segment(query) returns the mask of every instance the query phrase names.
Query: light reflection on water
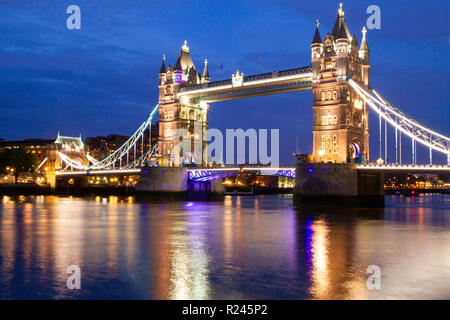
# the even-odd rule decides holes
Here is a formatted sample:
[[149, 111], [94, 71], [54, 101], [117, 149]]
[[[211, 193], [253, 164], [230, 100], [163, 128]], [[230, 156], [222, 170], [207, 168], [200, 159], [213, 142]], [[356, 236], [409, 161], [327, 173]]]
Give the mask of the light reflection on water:
[[[328, 212], [297, 211], [292, 208], [292, 197], [288, 195], [270, 196], [226, 197], [223, 202], [213, 203], [192, 202], [152, 203], [135, 202], [133, 198], [103, 197], [84, 198], [48, 196], [22, 197], [3, 197], [0, 206], [0, 298], [100, 298], [175, 299], [341, 299], [450, 298], [450, 216], [448, 195], [426, 195], [418, 197], [387, 196], [387, 209], [369, 209], [335, 210]], [[66, 268], [71, 265], [79, 265], [82, 273], [82, 290], [66, 289]], [[366, 284], [368, 265], [380, 266], [382, 278], [380, 290], [368, 290]]]

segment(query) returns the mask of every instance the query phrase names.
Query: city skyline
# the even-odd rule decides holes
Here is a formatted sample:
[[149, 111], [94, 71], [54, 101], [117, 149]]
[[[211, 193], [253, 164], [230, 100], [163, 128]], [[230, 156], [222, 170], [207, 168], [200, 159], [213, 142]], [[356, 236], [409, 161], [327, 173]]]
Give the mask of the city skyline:
[[[0, 137], [5, 139], [52, 138], [58, 133], [83, 137], [113, 134], [130, 135], [148, 114], [157, 102], [158, 73], [162, 54], [167, 55], [167, 63], [173, 65], [181, 45], [187, 39], [196, 68], [201, 71], [206, 57], [212, 81], [227, 79], [238, 69], [248, 75], [311, 65], [310, 45], [314, 32], [314, 21], [319, 18], [322, 37], [329, 32], [335, 19], [338, 2], [328, 1], [312, 6], [310, 0], [300, 4], [289, 1], [274, 4], [257, 2], [233, 3], [225, 8], [225, 4], [193, 2], [179, 10], [173, 10], [162, 2], [146, 3], [130, 2], [118, 5], [114, 1], [90, 3], [79, 0], [82, 17], [81, 30], [68, 30], [65, 25], [67, 4], [51, 5], [47, 3], [20, 5], [10, 3], [3, 5], [6, 19], [0, 22], [4, 30], [11, 31], [0, 35], [1, 66], [4, 71], [1, 89], [4, 114]], [[449, 68], [445, 58], [450, 42], [445, 16], [449, 4], [434, 2], [409, 7], [406, 1], [391, 3], [383, 1], [379, 4], [382, 18], [381, 30], [369, 30], [367, 37], [371, 53], [371, 84], [407, 113], [429, 127], [446, 134], [447, 126], [442, 120], [445, 104], [448, 99], [447, 87]], [[312, 94], [306, 91], [241, 100], [212, 103], [208, 126], [216, 128], [280, 128], [280, 162], [292, 162], [290, 155], [295, 149], [295, 136], [300, 138], [300, 153], [312, 153]], [[368, 15], [364, 12], [370, 3], [365, 1], [345, 1], [344, 9], [350, 30], [359, 40]], [[376, 150], [376, 125], [371, 121], [371, 151]], [[261, 29], [262, 17], [270, 26]], [[172, 8], [181, 8], [180, 4], [173, 2]], [[420, 25], [408, 23], [420, 19]], [[443, 10], [435, 10], [437, 5]]]

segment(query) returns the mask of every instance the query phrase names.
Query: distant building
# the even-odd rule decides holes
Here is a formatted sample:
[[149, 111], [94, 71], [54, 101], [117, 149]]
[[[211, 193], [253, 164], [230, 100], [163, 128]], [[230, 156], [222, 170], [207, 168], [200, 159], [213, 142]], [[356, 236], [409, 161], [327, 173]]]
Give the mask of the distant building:
[[[58, 134], [57, 139], [35, 139], [13, 140], [8, 141], [3, 139], [0, 140], [0, 150], [7, 149], [13, 149], [21, 147], [25, 148], [29, 153], [36, 157], [36, 168], [47, 158], [49, 149], [56, 149], [61, 151], [75, 159], [79, 158], [83, 160], [82, 162], [87, 162], [84, 159], [84, 144], [81, 137], [74, 137], [62, 136]], [[44, 171], [46, 167], [42, 166], [39, 171]]]
[[44, 160], [46, 156], [48, 146], [56, 141], [53, 139], [36, 139], [14, 140], [8, 141], [0, 138], [0, 150], [7, 149], [12, 149], [22, 147], [24, 147], [27, 151], [35, 156], [38, 164]]
[[[78, 165], [88, 165], [88, 159], [86, 158], [85, 145], [82, 140], [81, 135], [77, 137], [62, 136], [58, 133], [57, 139], [54, 142], [50, 148], [59, 152], [70, 159]], [[67, 161], [63, 161], [58, 165], [56, 166], [56, 170], [64, 169], [68, 165]]]
[[107, 157], [114, 152], [130, 138], [127, 136], [111, 134], [107, 136], [88, 137], [85, 141], [86, 147], [90, 156], [98, 160], [102, 160]]
[[74, 152], [80, 152], [84, 150], [84, 144], [81, 138], [81, 135], [78, 137], [60, 136], [58, 132], [58, 136], [54, 143], [61, 146], [59, 147], [63, 150]]

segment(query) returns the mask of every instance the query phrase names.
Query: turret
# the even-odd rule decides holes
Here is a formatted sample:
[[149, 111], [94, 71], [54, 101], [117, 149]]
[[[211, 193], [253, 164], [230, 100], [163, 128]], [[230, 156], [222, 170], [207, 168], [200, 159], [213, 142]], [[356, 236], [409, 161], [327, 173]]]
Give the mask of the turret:
[[369, 77], [370, 61], [369, 57], [370, 55], [370, 51], [367, 44], [366, 35], [367, 31], [365, 27], [364, 27], [362, 31], [363, 35], [360, 48], [359, 51], [359, 56], [361, 63], [362, 68], [361, 71], [361, 79], [364, 85], [368, 88], [369, 86]]
[[202, 82], [205, 83], [209, 82], [210, 80], [210, 78], [207, 65], [208, 63], [207, 59], [205, 59], [204, 64], [204, 69], [202, 77]]
[[183, 71], [181, 67], [181, 53], [179, 53], [178, 56], [178, 58], [174, 67], [173, 70], [174, 77], [174, 81], [177, 83], [182, 83], [182, 75]]
[[167, 72], [165, 64], [165, 55], [163, 55], [162, 58], [162, 62], [159, 74], [160, 85], [164, 83], [166, 79], [166, 72]]
[[360, 48], [359, 51], [359, 56], [361, 60], [364, 64], [369, 64], [369, 57], [370, 51], [367, 44], [366, 35], [367, 31], [365, 27], [363, 27], [362, 33], [363, 35]]
[[323, 52], [323, 45], [319, 30], [319, 22], [320, 21], [316, 20], [316, 26], [314, 35], [313, 40], [311, 46], [312, 64], [313, 66], [313, 80], [318, 80], [320, 77], [319, 70], [320, 72], [320, 63], [319, 59], [320, 59]]
[[342, 9], [342, 3], [340, 3], [340, 7], [338, 10], [338, 15], [331, 33], [335, 39], [344, 39], [349, 40], [351, 39], [351, 35], [345, 20], [345, 15], [343, 10]]

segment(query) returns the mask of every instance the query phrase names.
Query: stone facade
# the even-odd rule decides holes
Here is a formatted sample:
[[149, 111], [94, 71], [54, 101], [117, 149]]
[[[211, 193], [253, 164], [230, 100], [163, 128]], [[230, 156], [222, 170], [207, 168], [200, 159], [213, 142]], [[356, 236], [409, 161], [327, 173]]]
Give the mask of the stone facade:
[[312, 78], [313, 104], [313, 162], [332, 162], [336, 163], [359, 162], [367, 162], [369, 157], [368, 108], [351, 88], [347, 80], [351, 78], [367, 90], [369, 86], [369, 52], [364, 29], [360, 49], [355, 35], [351, 35], [345, 21], [344, 13], [341, 7], [338, 11], [338, 15], [332, 32], [327, 34], [322, 42], [317, 22], [312, 46], [312, 68], [313, 74]]
[[294, 203], [297, 205], [311, 205], [315, 207], [325, 207], [329, 206], [334, 208], [341, 205], [347, 207], [384, 207], [384, 174], [377, 172], [366, 173], [358, 171], [355, 164], [333, 163], [317, 163], [313, 164], [301, 163], [297, 163], [296, 168], [296, 183], [294, 189]]

